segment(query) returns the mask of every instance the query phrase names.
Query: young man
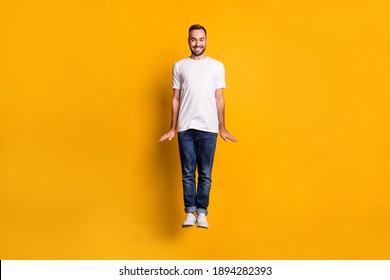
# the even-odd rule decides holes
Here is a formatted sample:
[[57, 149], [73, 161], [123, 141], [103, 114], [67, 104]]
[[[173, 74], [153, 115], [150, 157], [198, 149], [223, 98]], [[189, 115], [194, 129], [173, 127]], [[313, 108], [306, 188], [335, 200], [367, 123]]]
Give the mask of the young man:
[[[187, 217], [181, 226], [185, 227], [192, 226], [197, 222], [198, 227], [208, 228], [208, 224], [206, 219], [211, 183], [212, 168], [218, 132], [225, 142], [229, 140], [237, 143], [237, 139], [226, 130], [224, 122], [224, 105], [223, 90], [226, 86], [225, 81], [225, 71], [222, 63], [205, 55], [207, 40], [206, 29], [200, 25], [192, 25], [189, 29], [188, 43], [192, 55], [175, 63], [173, 69], [173, 90], [171, 126], [169, 131], [161, 137], [159, 141], [172, 140], [178, 130], [179, 151], [181, 163], [185, 210]], [[195, 173], [198, 167], [198, 186], [196, 189]]]

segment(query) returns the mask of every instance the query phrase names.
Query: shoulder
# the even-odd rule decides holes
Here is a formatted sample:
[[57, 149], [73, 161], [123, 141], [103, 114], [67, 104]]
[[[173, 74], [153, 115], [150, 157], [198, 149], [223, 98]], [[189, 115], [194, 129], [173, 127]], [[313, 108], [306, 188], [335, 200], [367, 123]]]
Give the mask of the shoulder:
[[210, 62], [217, 63], [222, 63], [222, 62], [214, 58], [207, 56], [209, 57], [207, 57]]
[[188, 63], [189, 59], [188, 58], [184, 58], [180, 60], [175, 62], [174, 65], [174, 67], [177, 67], [182, 65]]
[[208, 60], [208, 62], [211, 68], [215, 69], [215, 71], [224, 75], [225, 71], [225, 69], [224, 64], [220, 61], [209, 57]]
[[211, 63], [216, 65], [223, 66], [223, 63], [220, 61], [216, 59], [209, 57], [208, 56], [209, 63]]

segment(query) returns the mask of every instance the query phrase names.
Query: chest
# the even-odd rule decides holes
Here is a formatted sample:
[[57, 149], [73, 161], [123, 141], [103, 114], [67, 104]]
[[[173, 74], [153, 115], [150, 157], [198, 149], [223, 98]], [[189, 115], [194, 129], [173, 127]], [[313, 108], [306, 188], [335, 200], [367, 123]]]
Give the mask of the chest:
[[184, 86], [208, 86], [213, 87], [216, 83], [218, 78], [218, 74], [215, 68], [209, 65], [205, 64], [198, 65], [187, 65], [182, 68], [180, 72], [179, 79], [180, 77], [180, 83]]

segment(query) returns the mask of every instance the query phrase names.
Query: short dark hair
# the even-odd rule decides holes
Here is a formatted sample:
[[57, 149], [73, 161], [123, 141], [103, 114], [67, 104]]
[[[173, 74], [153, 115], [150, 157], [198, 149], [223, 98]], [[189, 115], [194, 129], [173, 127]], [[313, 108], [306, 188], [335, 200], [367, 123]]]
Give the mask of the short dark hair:
[[189, 29], [189, 38], [190, 36], [191, 31], [196, 30], [203, 30], [206, 36], [207, 36], [207, 33], [205, 28], [201, 25], [197, 24], [194, 24], [190, 26]]

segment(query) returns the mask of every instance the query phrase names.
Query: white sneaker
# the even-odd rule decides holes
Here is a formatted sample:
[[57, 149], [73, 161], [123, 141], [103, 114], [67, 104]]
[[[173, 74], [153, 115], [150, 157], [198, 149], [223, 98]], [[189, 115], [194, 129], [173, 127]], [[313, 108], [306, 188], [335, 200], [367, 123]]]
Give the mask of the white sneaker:
[[208, 228], [209, 226], [207, 222], [206, 215], [204, 213], [200, 213], [197, 218], [197, 223], [198, 225], [196, 226], [203, 228]]
[[196, 222], [196, 218], [194, 214], [192, 213], [188, 213], [186, 218], [182, 225], [182, 227], [188, 227], [193, 226]]

